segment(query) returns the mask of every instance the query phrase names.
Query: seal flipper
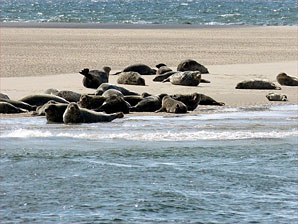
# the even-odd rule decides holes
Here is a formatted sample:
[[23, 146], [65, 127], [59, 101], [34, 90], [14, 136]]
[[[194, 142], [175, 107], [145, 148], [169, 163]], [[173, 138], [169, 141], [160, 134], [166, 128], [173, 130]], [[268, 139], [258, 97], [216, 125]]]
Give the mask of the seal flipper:
[[92, 79], [92, 75], [90, 73], [89, 75], [89, 70], [90, 69], [86, 68], [84, 69], [80, 72], [78, 72], [87, 78], [90, 79]]

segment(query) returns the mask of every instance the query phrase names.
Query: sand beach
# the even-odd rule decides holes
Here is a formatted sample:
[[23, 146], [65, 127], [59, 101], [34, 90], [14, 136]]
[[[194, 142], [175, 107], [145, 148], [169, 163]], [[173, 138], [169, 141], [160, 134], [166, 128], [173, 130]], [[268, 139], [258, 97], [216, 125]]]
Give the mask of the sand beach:
[[[297, 76], [297, 27], [285, 26], [270, 27], [228, 26], [221, 27], [180, 25], [150, 25], [146, 26], [134, 25], [122, 25], [54, 24], [41, 24], [1, 23], [1, 92], [8, 94], [13, 99], [18, 99], [26, 95], [40, 93], [49, 88], [56, 88], [60, 90], [72, 90], [81, 93], [91, 93], [95, 91], [82, 86], [82, 77], [78, 72], [84, 68], [100, 69], [104, 66], [110, 66], [113, 73], [119, 71], [128, 65], [136, 63], [144, 63], [154, 68], [157, 63], [165, 63], [175, 71], [180, 61], [189, 58], [194, 59], [208, 68], [211, 74], [204, 74], [203, 78], [211, 81], [211, 83], [202, 83], [197, 87], [176, 86], [169, 83], [160, 83], [151, 81], [155, 76], [145, 76], [146, 86], [121, 85], [131, 90], [139, 93], [146, 92], [154, 94], [165, 93], [171, 94], [199, 92], [210, 96], [217, 100], [225, 103], [227, 107], [234, 107], [277, 104], [281, 102], [269, 102], [265, 96], [268, 92], [276, 92], [288, 95], [289, 101], [281, 104], [297, 104], [297, 88], [284, 86], [279, 90], [240, 90], [234, 89], [237, 83], [244, 80], [257, 78], [266, 79], [277, 84], [276, 77], [278, 73], [285, 72], [291, 76]], [[117, 76], [110, 75], [110, 83], [116, 84]]]

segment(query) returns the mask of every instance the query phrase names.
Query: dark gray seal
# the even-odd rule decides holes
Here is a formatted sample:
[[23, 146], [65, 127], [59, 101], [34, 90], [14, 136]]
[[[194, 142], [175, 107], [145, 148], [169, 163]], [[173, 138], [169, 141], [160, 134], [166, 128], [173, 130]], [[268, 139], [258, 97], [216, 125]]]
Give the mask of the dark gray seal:
[[52, 104], [54, 103], [48, 103], [44, 108], [44, 110], [48, 123], [54, 122], [55, 123], [63, 123], [63, 115], [68, 105], [69, 104], [58, 103]]
[[121, 118], [124, 116], [122, 112], [120, 112], [112, 114], [107, 114], [99, 112], [94, 112], [94, 111], [82, 108], [79, 108], [77, 104], [75, 103], [70, 103], [67, 107], [63, 115], [63, 122], [67, 124], [70, 123], [88, 123], [105, 122], [109, 122], [117, 118]]
[[3, 93], [0, 93], [0, 99], [5, 99], [9, 100], [11, 98], [7, 97], [9, 96]]
[[154, 112], [159, 109], [161, 108], [161, 99], [167, 94], [162, 94], [158, 96], [148, 96], [146, 97], [134, 106], [130, 108], [130, 111], [133, 112]]
[[91, 70], [91, 71], [87, 68], [84, 69], [80, 72], [78, 72], [84, 76], [83, 81], [83, 85], [87, 88], [97, 89], [102, 83], [108, 83], [109, 79], [109, 74], [111, 70], [111, 68], [109, 67], [103, 67], [103, 71], [97, 70]]
[[108, 98], [107, 98], [103, 104], [95, 111], [103, 111], [109, 114], [112, 113], [118, 112], [122, 112], [125, 114], [129, 113], [131, 105], [122, 98], [124, 97], [118, 96], [112, 96]]
[[162, 82], [170, 81], [172, 84], [176, 85], [191, 86], [195, 86], [199, 85], [201, 79], [201, 75], [199, 71], [188, 71], [184, 72], [178, 72], [172, 75], [167, 79]]
[[171, 71], [170, 71], [162, 74], [160, 74], [155, 76], [153, 80], [155, 82], [162, 82], [177, 72]]
[[237, 84], [236, 89], [273, 89], [280, 90], [281, 88], [276, 86], [275, 84], [266, 80], [246, 80]]
[[13, 100], [8, 99], [0, 98], [0, 102], [6, 102], [11, 104], [16, 107], [26, 110], [30, 111], [34, 111], [36, 110], [36, 106], [33, 106], [27, 103], [21, 101]]
[[266, 95], [266, 98], [270, 101], [288, 101], [287, 96], [285, 95], [274, 93], [270, 93]]
[[219, 106], [223, 106], [226, 104], [222, 102], [218, 102], [209, 96], [208, 96], [204, 94], [200, 94], [201, 98], [200, 103], [199, 101], [199, 105], [204, 105]]
[[162, 105], [160, 109], [154, 112], [159, 112], [176, 113], [187, 113], [187, 106], [183, 103], [180, 101], [174, 99], [169, 96], [164, 96], [162, 99]]
[[204, 66], [200, 64], [196, 61], [191, 59], [186, 59], [188, 60], [185, 60], [179, 63], [179, 65], [177, 67], [177, 71], [200, 71], [201, 74], [209, 73], [208, 69]]
[[167, 73], [167, 72], [171, 72], [173, 70], [171, 69], [164, 64], [159, 64], [155, 66], [158, 68], [158, 69], [156, 73], [156, 75], [161, 75]]
[[[122, 72], [129, 72], [134, 71], [132, 72], [137, 72], [141, 75], [151, 75], [156, 74], [156, 70], [154, 69], [152, 69], [148, 66], [144, 64], [135, 64], [131, 65], [123, 69]], [[122, 73], [120, 72], [116, 73], [114, 74], [117, 74]]]
[[78, 103], [79, 107], [89, 109], [96, 109], [100, 107], [106, 99], [106, 97], [100, 96], [95, 96], [84, 94], [80, 97], [80, 99]]
[[11, 114], [20, 113], [24, 113], [28, 112], [28, 111], [17, 107], [7, 102], [0, 102], [0, 113], [5, 114]]
[[102, 95], [104, 97], [108, 98], [112, 96], [116, 96], [123, 97], [123, 95], [119, 90], [113, 89], [109, 89], [105, 91]]
[[104, 83], [100, 85], [97, 89], [95, 93], [95, 95], [101, 95], [106, 91], [110, 89], [115, 89], [121, 92], [124, 96], [127, 95], [138, 95], [140, 94], [130, 91], [127, 89], [126, 88], [111, 84], [107, 83]]
[[285, 73], [282, 73], [278, 74], [276, 78], [278, 83], [281, 85], [290, 86], [298, 86], [298, 81], [296, 77], [293, 77], [289, 76]]
[[81, 96], [81, 94], [73, 91], [67, 90], [61, 90], [63, 91], [59, 91], [56, 95], [70, 102], [78, 102]]
[[145, 86], [145, 81], [138, 72], [135, 72], [132, 71], [128, 72], [124, 72], [120, 73], [118, 78], [117, 81], [118, 84], [136, 85], [140, 85]]
[[143, 97], [142, 96], [132, 95], [127, 95], [129, 96], [125, 96], [123, 97], [126, 102], [127, 102], [132, 106], [134, 106], [142, 100], [143, 100]]
[[[36, 110], [31, 114], [34, 116], [45, 116], [45, 108], [50, 104], [57, 104], [57, 102], [52, 100], [49, 101], [45, 104], [37, 107]], [[65, 105], [67, 105], [66, 103]]]
[[187, 106], [187, 110], [190, 111], [192, 111], [196, 109], [199, 104], [201, 100], [201, 94], [197, 93], [192, 93], [194, 94], [178, 94], [170, 95], [171, 98], [182, 102]]
[[48, 101], [53, 100], [59, 103], [69, 103], [68, 101], [60, 97], [54, 95], [46, 94], [37, 94], [35, 95], [30, 95], [23, 98], [18, 101], [21, 101], [27, 103], [33, 106], [40, 106], [46, 104]]

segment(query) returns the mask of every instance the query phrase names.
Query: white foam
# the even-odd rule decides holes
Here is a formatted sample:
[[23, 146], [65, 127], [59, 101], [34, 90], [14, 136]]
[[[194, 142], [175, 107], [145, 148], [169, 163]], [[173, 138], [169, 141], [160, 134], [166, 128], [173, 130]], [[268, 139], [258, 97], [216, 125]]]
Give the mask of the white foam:
[[48, 131], [32, 130], [21, 129], [23, 128], [8, 132], [10, 133], [5, 133], [1, 135], [1, 138], [20, 138], [37, 137], [51, 137], [53, 136], [51, 132]]

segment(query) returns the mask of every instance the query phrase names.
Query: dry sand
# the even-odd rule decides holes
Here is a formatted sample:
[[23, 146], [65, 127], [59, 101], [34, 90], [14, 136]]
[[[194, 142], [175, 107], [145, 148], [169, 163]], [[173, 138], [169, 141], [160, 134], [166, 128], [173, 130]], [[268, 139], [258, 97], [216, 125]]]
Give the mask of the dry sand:
[[[33, 93], [41, 93], [48, 88], [56, 88], [60, 90], [71, 90], [83, 93], [93, 93], [94, 90], [84, 88], [82, 84], [82, 76], [77, 73], [83, 68], [98, 69], [104, 66], [112, 66], [112, 72], [118, 71], [128, 65], [135, 63], [144, 63], [152, 67], [157, 64], [162, 62], [175, 69], [179, 62], [184, 59], [191, 58], [206, 66], [210, 72], [202, 77], [212, 82], [208, 84], [203, 83], [196, 87], [175, 86], [169, 83], [152, 82], [153, 76], [146, 76], [146, 86], [124, 86], [129, 89], [140, 93], [147, 92], [154, 94], [163, 93], [189, 93], [198, 92], [206, 94], [221, 102], [225, 102], [227, 107], [252, 106], [259, 105], [280, 104], [280, 102], [269, 102], [265, 96], [268, 92], [274, 92], [286, 94], [289, 100], [286, 104], [297, 104], [297, 87], [288, 87], [282, 86], [282, 90], [236, 90], [235, 87], [238, 82], [249, 79], [258, 78], [267, 79], [276, 83], [276, 75], [281, 72], [297, 77], [297, 27], [247, 27], [195, 28], [135, 29], [131, 28], [125, 29], [106, 29], [58, 28], [25, 28], [1, 27], [1, 92], [8, 94], [14, 100]], [[117, 76], [110, 76], [110, 82], [116, 84]]]

